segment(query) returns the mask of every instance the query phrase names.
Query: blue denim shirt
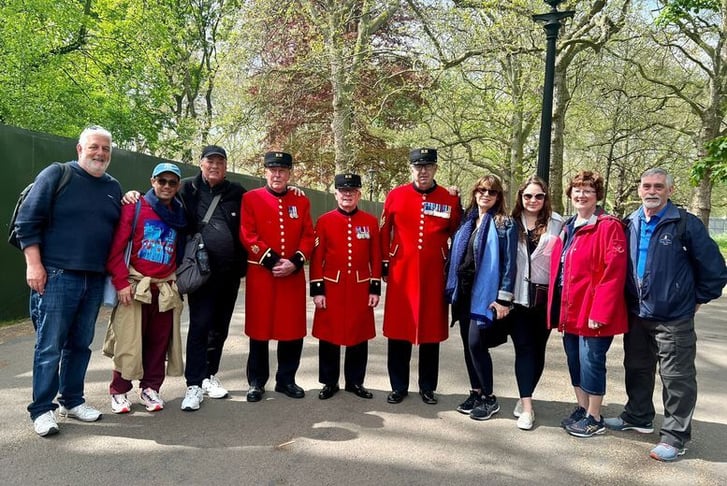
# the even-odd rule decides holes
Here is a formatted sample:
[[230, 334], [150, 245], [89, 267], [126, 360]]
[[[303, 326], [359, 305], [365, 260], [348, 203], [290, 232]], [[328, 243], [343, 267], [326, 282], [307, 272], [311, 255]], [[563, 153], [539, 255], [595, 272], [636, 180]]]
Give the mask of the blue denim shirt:
[[496, 224], [500, 251], [500, 284], [497, 299], [508, 302], [513, 301], [513, 295], [517, 270], [516, 263], [517, 258], [518, 232], [517, 226], [514, 220], [507, 218], [503, 224]]

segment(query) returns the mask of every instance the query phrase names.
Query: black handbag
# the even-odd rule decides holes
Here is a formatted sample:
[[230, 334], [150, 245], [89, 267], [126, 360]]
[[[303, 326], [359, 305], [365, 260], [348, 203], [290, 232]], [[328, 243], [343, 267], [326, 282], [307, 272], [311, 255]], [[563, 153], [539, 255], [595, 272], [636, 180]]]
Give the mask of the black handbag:
[[548, 296], [548, 285], [535, 283], [530, 280], [531, 276], [531, 270], [532, 262], [529, 255], [528, 258], [528, 276], [527, 280], [528, 286], [528, 308], [544, 307], [547, 306]]
[[528, 282], [528, 286], [529, 298], [528, 300], [530, 308], [539, 307], [544, 307], [547, 305], [548, 293], [548, 285]]
[[[176, 283], [178, 290], [181, 294], [186, 294], [193, 293], [206, 283], [211, 274], [209, 258], [201, 233], [198, 232], [193, 235], [188, 237], [184, 250], [184, 255], [181, 263], [178, 267], [176, 273]], [[217, 194], [213, 199], [202, 221], [203, 226], [208, 223], [222, 195]]]

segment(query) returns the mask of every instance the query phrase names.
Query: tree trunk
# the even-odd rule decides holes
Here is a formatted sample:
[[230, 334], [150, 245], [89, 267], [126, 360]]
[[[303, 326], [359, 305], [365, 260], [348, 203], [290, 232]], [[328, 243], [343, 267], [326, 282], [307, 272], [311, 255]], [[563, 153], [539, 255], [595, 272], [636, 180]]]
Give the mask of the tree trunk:
[[352, 122], [352, 85], [347, 81], [344, 67], [342, 63], [342, 54], [332, 45], [329, 49], [332, 92], [333, 96], [332, 105], [332, 115], [331, 126], [333, 137], [335, 170], [337, 174], [346, 171], [347, 167], [355, 158], [352, 145], [350, 142]]
[[[711, 210], [711, 199], [712, 191], [711, 170], [708, 169], [692, 191], [689, 210], [700, 218], [704, 224], [708, 227]], [[718, 110], [712, 104], [703, 114], [701, 118], [702, 122], [702, 128], [697, 141], [699, 148], [699, 157], [702, 158], [707, 156], [705, 144], [715, 138], [719, 135], [719, 124], [723, 117], [721, 113], [717, 114]]]

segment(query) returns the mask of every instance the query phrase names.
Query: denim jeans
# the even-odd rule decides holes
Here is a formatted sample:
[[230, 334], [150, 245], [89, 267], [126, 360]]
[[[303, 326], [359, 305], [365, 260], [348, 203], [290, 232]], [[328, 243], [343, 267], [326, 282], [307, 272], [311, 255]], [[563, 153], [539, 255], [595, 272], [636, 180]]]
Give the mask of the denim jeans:
[[32, 420], [50, 410], [55, 410], [57, 406], [53, 401], [59, 393], [58, 402], [66, 408], [72, 408], [84, 402], [84, 380], [91, 354], [90, 346], [93, 340], [96, 322], [103, 297], [104, 273], [70, 271], [46, 266], [47, 281], [43, 295], [31, 290], [30, 303], [30, 314], [36, 333], [33, 368], [33, 400], [28, 409]]
[[605, 395], [606, 387], [606, 355], [613, 340], [613, 336], [599, 337], [588, 337], [565, 333], [563, 337], [563, 343], [566, 354], [572, 386], [577, 386], [590, 395]]

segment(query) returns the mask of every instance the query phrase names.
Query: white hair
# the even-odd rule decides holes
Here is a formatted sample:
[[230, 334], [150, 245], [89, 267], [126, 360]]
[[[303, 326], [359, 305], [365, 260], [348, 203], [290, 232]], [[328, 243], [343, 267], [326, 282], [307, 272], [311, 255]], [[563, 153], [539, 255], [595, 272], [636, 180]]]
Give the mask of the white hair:
[[88, 136], [92, 134], [98, 134], [108, 138], [109, 142], [112, 143], [112, 135], [109, 131], [104, 128], [100, 126], [95, 125], [91, 125], [83, 130], [80, 135], [78, 142], [81, 146], [85, 146]]
[[674, 185], [674, 180], [672, 175], [668, 173], [665, 169], [658, 167], [654, 168], [648, 169], [641, 174], [640, 180], [643, 180], [643, 178], [656, 175], [663, 176], [665, 177], [667, 186], [668, 188], [672, 188]]

